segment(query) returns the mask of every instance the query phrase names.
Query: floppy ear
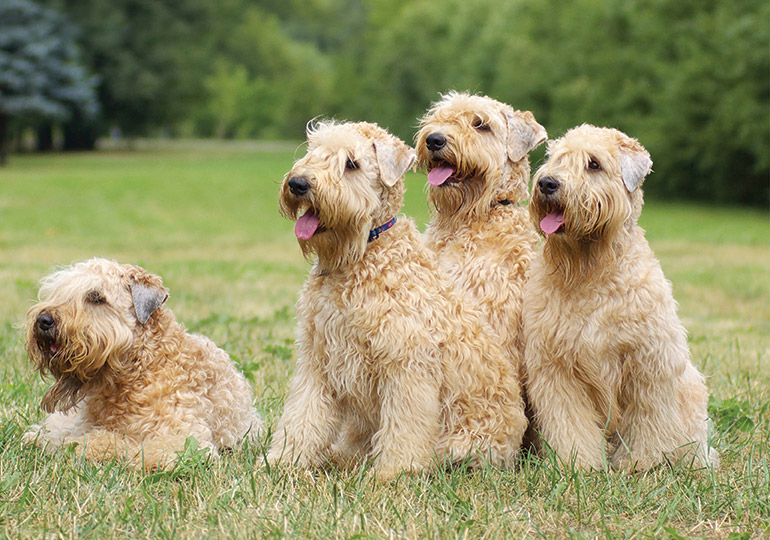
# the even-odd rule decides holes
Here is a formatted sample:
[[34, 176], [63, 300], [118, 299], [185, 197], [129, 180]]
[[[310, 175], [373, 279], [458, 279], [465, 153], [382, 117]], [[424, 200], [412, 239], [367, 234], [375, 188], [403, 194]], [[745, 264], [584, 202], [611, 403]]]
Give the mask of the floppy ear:
[[530, 151], [538, 146], [547, 139], [547, 133], [544, 127], [537, 122], [531, 112], [527, 111], [515, 111], [512, 113], [506, 111], [506, 118], [508, 130], [507, 143], [507, 148], [508, 158], [515, 163], [525, 157]]
[[620, 149], [620, 158], [622, 178], [624, 185], [629, 192], [633, 192], [642, 182], [647, 175], [651, 170], [653, 163], [648, 153], [644, 149], [638, 150]]
[[414, 164], [417, 158], [416, 153], [413, 149], [405, 144], [378, 140], [374, 142], [374, 147], [377, 161], [382, 182], [389, 187], [393, 187], [405, 174]]
[[145, 324], [153, 313], [168, 299], [168, 292], [165, 288], [152, 285], [150, 286], [136, 281], [131, 284], [131, 290], [134, 308], [138, 320], [141, 324]]

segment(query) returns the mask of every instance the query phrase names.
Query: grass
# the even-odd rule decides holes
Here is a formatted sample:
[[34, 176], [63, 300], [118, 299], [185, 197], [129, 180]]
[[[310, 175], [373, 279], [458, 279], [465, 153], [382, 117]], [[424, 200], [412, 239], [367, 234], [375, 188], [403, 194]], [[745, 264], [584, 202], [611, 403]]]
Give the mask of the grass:
[[[190, 445], [174, 471], [143, 475], [114, 462], [95, 467], [66, 448], [51, 456], [19, 445], [24, 428], [43, 417], [38, 405], [48, 382], [35, 375], [27, 365], [17, 327], [35, 297], [37, 280], [54, 266], [98, 255], [140, 264], [163, 277], [172, 294], [169, 305], [190, 329], [209, 335], [239, 363], [256, 389], [256, 404], [271, 426], [280, 413], [293, 361], [294, 302], [309, 267], [296, 246], [291, 223], [277, 215], [277, 185], [294, 158], [294, 147], [182, 146], [163, 149], [60, 156], [13, 156], [8, 167], [0, 170], [0, 379], [0, 537], [93, 538], [522, 538], [758, 538], [770, 536], [770, 261], [770, 220], [766, 212], [648, 201], [641, 221], [680, 302], [680, 314], [689, 330], [693, 361], [707, 374], [712, 395], [711, 412], [723, 466], [717, 473], [662, 467], [645, 474], [585, 473], [559, 467], [552, 456], [524, 458], [518, 470], [443, 471], [430, 477], [401, 477], [392, 485], [379, 484], [366, 468], [309, 472], [258, 467], [264, 448], [251, 447], [213, 463]], [[420, 175], [409, 175], [405, 212], [423, 226], [429, 217]]]

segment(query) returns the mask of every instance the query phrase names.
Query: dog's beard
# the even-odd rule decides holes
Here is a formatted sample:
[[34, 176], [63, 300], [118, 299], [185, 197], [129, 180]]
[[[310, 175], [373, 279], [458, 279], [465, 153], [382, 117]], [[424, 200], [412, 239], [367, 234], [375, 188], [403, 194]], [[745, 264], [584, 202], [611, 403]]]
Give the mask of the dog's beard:
[[342, 226], [338, 225], [334, 229], [330, 229], [308, 240], [300, 240], [299, 243], [304, 256], [309, 260], [315, 254], [318, 258], [318, 263], [322, 273], [328, 273], [339, 268], [353, 264], [360, 261], [366, 251], [369, 227]]
[[317, 255], [319, 269], [323, 274], [359, 262], [366, 251], [369, 232], [375, 225], [374, 219], [382, 213], [392, 217], [387, 211], [391, 206], [399, 209], [404, 189], [402, 184], [400, 189], [393, 189], [389, 191], [384, 201], [371, 197], [361, 203], [362, 197], [358, 197], [347, 191], [325, 193], [317, 191], [306, 197], [300, 199], [291, 195], [288, 189], [284, 189], [281, 196], [281, 211], [284, 216], [296, 221], [302, 218], [310, 208], [318, 220], [318, 225], [313, 234], [306, 238], [297, 237], [299, 245], [305, 258], [310, 260]]
[[483, 197], [485, 189], [485, 183], [483, 178], [475, 177], [449, 185], [435, 186], [430, 186], [429, 191], [429, 201], [440, 215], [448, 216], [458, 214], [465, 214], [469, 213], [476, 207], [479, 200]]
[[[440, 185], [428, 185], [428, 198], [438, 214], [439, 219], [448, 220], [455, 216], [467, 220], [485, 219], [496, 201], [504, 199], [516, 202], [526, 197], [526, 184], [518, 185], [510, 175], [511, 171], [502, 165], [489, 168], [448, 151], [424, 157], [423, 170], [440, 163], [455, 170], [452, 179]], [[525, 173], [528, 177], [528, 164]]]
[[30, 326], [26, 347], [30, 360], [42, 376], [51, 375], [55, 378], [54, 385], [45, 393], [40, 405], [45, 411], [50, 413], [57, 410], [65, 412], [77, 404], [87, 387], [97, 384], [105, 378], [109, 372], [118, 371], [119, 359], [127, 355], [129, 336], [113, 335], [103, 329], [98, 333], [93, 325], [88, 326], [82, 331], [73, 333], [73, 329], [58, 325], [54, 336], [42, 336], [35, 331], [34, 326]]
[[85, 385], [78, 378], [70, 375], [57, 379], [53, 386], [46, 392], [41, 401], [41, 407], [45, 412], [50, 413], [57, 411], [66, 412], [76, 405], [81, 400], [81, 391]]
[[533, 224], [538, 227], [550, 212], [562, 212], [564, 223], [560, 232], [547, 235], [543, 253], [549, 262], [569, 279], [581, 279], [599, 272], [606, 266], [604, 258], [612, 255], [614, 242], [622, 230], [632, 222], [632, 208], [628, 200], [620, 194], [611, 191], [599, 192], [592, 191], [588, 193], [567, 193], [557, 198], [547, 198], [537, 194], [532, 199], [530, 206]]
[[84, 386], [84, 382], [75, 371], [71, 370], [61, 347], [54, 352], [50, 348], [50, 344], [38, 341], [34, 338], [27, 342], [28, 357], [43, 377], [50, 373], [55, 379], [53, 386], [46, 392], [41, 401], [41, 408], [46, 412], [51, 413], [57, 410], [65, 412], [77, 404], [80, 398], [80, 392]]

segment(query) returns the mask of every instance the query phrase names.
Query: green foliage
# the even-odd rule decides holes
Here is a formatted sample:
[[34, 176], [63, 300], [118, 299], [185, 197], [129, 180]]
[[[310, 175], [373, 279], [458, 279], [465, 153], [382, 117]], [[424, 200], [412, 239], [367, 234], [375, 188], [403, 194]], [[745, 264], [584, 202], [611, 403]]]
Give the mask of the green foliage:
[[17, 124], [23, 121], [46, 119], [66, 120], [75, 115], [85, 118], [93, 117], [99, 108], [94, 89], [97, 78], [88, 75], [80, 61], [79, 53], [74, 41], [75, 27], [57, 11], [43, 8], [28, 0], [4, 0], [0, 5], [0, 166], [5, 162], [7, 131], [10, 117], [15, 117]]
[[45, 0], [66, 12], [80, 27], [79, 42], [84, 52], [85, 61], [101, 78], [98, 93], [103, 112], [98, 126], [103, 134], [116, 125], [128, 136], [146, 133], [152, 128], [167, 127], [181, 120], [199, 105], [203, 89], [201, 72], [206, 69], [209, 61], [207, 53], [211, 40], [208, 36], [212, 28], [211, 18], [215, 13], [215, 6], [205, 0], [109, 0]]
[[301, 138], [307, 121], [318, 115], [376, 121], [408, 141], [412, 139], [418, 119], [439, 94], [452, 89], [483, 93], [534, 113], [553, 138], [583, 122], [616, 127], [640, 139], [652, 154], [655, 172], [645, 186], [650, 196], [754, 205], [766, 208], [770, 205], [770, 24], [770, 4], [763, 0], [632, 0], [625, 2], [581, 0], [566, 3], [556, 0], [495, 2], [491, 0], [333, 0], [222, 0], [215, 3], [204, 0], [45, 0], [67, 12], [81, 27], [80, 39], [89, 67], [100, 75], [99, 98], [103, 106], [102, 134], [115, 125], [130, 135], [158, 132], [225, 138]]
[[[715, 422], [715, 426], [718, 431], [726, 433], [735, 430], [742, 432], [750, 432], [756, 425], [750, 416], [752, 412], [752, 408], [748, 402], [734, 397], [728, 399], [722, 400], [714, 396], [710, 396], [709, 403], [709, 415]], [[767, 412], [763, 409], [762, 413]]]
[[438, 10], [433, 2], [425, 0], [409, 3], [390, 22], [373, 31], [371, 52], [363, 58], [362, 94], [379, 104], [369, 115], [408, 138], [413, 132], [414, 121], [438, 93], [453, 88], [484, 92], [520, 108], [532, 110], [553, 138], [584, 122], [617, 127], [640, 139], [652, 154], [656, 173], [646, 185], [651, 195], [768, 206], [770, 202], [770, 122], [770, 64], [768, 60], [770, 4], [749, 0], [727, 3], [670, 1], [609, 3], [602, 0], [580, 0], [566, 4], [553, 0], [534, 3], [465, 2], [448, 0]]
[[213, 72], [203, 80], [210, 97], [197, 119], [205, 134], [213, 134], [220, 137], [265, 138], [301, 137], [307, 120], [324, 112], [324, 104], [328, 100], [330, 73], [329, 61], [312, 45], [292, 40], [286, 33], [277, 17], [256, 7], [250, 7], [240, 14], [238, 23], [230, 30], [214, 62]]
[[79, 54], [74, 41], [74, 28], [70, 22], [56, 11], [43, 8], [28, 0], [4, 0], [0, 5], [0, 114], [61, 119], [68, 119], [75, 108], [88, 115], [94, 115], [98, 108], [94, 92], [96, 78], [88, 76], [79, 60]]

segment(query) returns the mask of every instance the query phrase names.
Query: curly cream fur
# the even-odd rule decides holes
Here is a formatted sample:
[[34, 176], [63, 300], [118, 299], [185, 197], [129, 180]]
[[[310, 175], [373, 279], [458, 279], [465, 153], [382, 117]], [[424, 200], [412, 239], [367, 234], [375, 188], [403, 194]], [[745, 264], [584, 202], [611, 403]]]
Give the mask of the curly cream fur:
[[[38, 303], [29, 310], [25, 323], [26, 347], [31, 361], [42, 374], [52, 373], [56, 382], [43, 399], [43, 408], [50, 413], [41, 426], [32, 426], [24, 439], [51, 448], [72, 443], [80, 444], [87, 458], [100, 460], [116, 457], [148, 470], [173, 466], [188, 437], [192, 436], [216, 458], [219, 449], [237, 447], [246, 435], [254, 441], [260, 432], [261, 419], [251, 404], [251, 390], [226, 353], [204, 336], [188, 334], [169, 309], [158, 307], [144, 325], [137, 321], [131, 290], [133, 283], [154, 289], [163, 299], [167, 295], [160, 278], [136, 266], [122, 265], [103, 259], [91, 259], [52, 274], [42, 279]], [[49, 336], [42, 336], [37, 318], [48, 313], [56, 323]]]
[[[444, 162], [456, 168], [455, 181], [429, 187], [429, 199], [436, 211], [425, 233], [427, 244], [439, 256], [439, 268], [442, 273], [454, 280], [471, 301], [476, 304], [492, 327], [512, 363], [521, 371], [523, 351], [521, 332], [521, 303], [526, 272], [535, 253], [538, 237], [530, 225], [526, 209], [519, 204], [526, 197], [530, 171], [527, 152], [545, 140], [547, 134], [530, 112], [516, 111], [510, 106], [488, 97], [450, 92], [432, 107], [420, 121], [421, 128], [415, 137], [420, 167], [427, 171]], [[448, 142], [439, 152], [431, 151], [425, 142], [431, 133], [441, 134]]]
[[[548, 235], [542, 255], [533, 262], [526, 288], [523, 314], [526, 346], [527, 389], [539, 430], [551, 446], [564, 460], [574, 457], [577, 466], [599, 468], [609, 461], [616, 468], [645, 470], [663, 461], [697, 458], [702, 464], [718, 465], [718, 454], [707, 445], [707, 391], [703, 377], [690, 361], [686, 333], [677, 316], [672, 291], [637, 222], [643, 203], [641, 189], [630, 191], [624, 184], [621, 155], [652, 164], [646, 151], [637, 141], [616, 130], [584, 125], [569, 131], [564, 137], [548, 144], [549, 159], [534, 176], [530, 211], [533, 223], [539, 230], [542, 219], [552, 212], [564, 213], [563, 231]], [[548, 177], [559, 187], [551, 194], [544, 193], [538, 182]]]
[[[359, 458], [373, 458], [378, 477], [389, 478], [403, 471], [416, 471], [429, 467], [436, 456], [440, 461], [484, 457], [499, 465], [510, 465], [516, 456], [526, 424], [516, 374], [475, 309], [466, 305], [437, 269], [435, 255], [425, 248], [413, 222], [404, 217], [372, 243], [366, 243], [369, 230], [387, 221], [400, 210], [404, 191], [402, 175], [414, 160], [413, 149], [375, 125], [322, 123], [310, 130], [308, 152], [286, 176], [281, 192], [281, 209], [293, 219], [303, 210], [312, 206], [325, 230], [300, 243], [304, 251], [318, 256], [298, 302], [297, 364], [283, 412], [267, 460], [294, 463], [304, 467], [319, 466], [330, 460], [343, 464]], [[390, 186], [383, 182], [376, 149], [389, 144], [388, 156], [401, 156], [398, 180]], [[287, 181], [300, 176], [308, 181], [311, 189], [304, 196], [293, 195]], [[347, 158], [356, 162], [357, 169], [345, 170]]]

